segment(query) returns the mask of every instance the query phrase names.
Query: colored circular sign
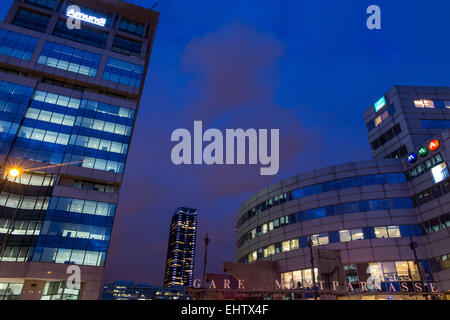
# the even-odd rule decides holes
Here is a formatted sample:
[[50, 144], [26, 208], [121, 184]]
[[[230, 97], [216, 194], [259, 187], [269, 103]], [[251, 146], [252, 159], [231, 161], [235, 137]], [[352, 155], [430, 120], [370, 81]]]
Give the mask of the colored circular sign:
[[425, 147], [421, 147], [418, 152], [420, 157], [424, 157], [427, 156], [428, 152], [428, 149]]
[[430, 149], [428, 150], [434, 151], [438, 149], [439, 149], [440, 145], [438, 140], [432, 140], [429, 144], [428, 148]]
[[410, 163], [414, 163], [417, 159], [417, 155], [415, 153], [411, 153], [408, 157], [408, 162]]

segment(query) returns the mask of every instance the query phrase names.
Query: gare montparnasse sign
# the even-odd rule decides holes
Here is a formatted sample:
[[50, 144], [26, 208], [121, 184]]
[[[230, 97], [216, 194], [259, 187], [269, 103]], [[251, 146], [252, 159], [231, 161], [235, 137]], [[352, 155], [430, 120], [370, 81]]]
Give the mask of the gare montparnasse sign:
[[[425, 293], [440, 293], [435, 282], [431, 282], [423, 283], [419, 281], [402, 281], [389, 281], [385, 282], [379, 281], [362, 281], [355, 283], [347, 283], [343, 285], [336, 281], [332, 281], [328, 283], [324, 281], [317, 281], [316, 288], [317, 291], [323, 291], [340, 292], [345, 291], [349, 293], [356, 292], [357, 288], [361, 292], [378, 292], [401, 293], [416, 293], [420, 294]], [[274, 291], [299, 290], [314, 290], [313, 284], [307, 282], [303, 285], [299, 282], [292, 281], [287, 285], [282, 281], [274, 280]], [[233, 287], [229, 279], [224, 279], [223, 283], [217, 283], [211, 279], [208, 289], [237, 290], [246, 290], [244, 279], [237, 280], [237, 286]], [[201, 288], [201, 279], [195, 279], [192, 287], [197, 289]]]

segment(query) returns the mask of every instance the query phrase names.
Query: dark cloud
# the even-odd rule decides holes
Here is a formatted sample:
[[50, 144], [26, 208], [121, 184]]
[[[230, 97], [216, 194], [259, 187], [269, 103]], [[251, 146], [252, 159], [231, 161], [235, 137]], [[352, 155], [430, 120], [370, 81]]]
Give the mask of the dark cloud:
[[[171, 213], [180, 205], [199, 209], [199, 240], [209, 231], [211, 239], [210, 267], [220, 272], [221, 261], [234, 259], [235, 234], [234, 229], [236, 212], [247, 196], [275, 180], [276, 176], [259, 176], [260, 165], [208, 166], [176, 166], [171, 163], [170, 154], [174, 143], [170, 143], [171, 132], [181, 126], [193, 132], [193, 120], [203, 120], [204, 129], [215, 127], [225, 132], [226, 128], [280, 129], [280, 168], [292, 161], [304, 144], [302, 137], [306, 135], [301, 128], [300, 121], [291, 110], [280, 106], [276, 100], [276, 92], [279, 85], [279, 73], [278, 60], [283, 54], [283, 45], [269, 35], [262, 34], [254, 28], [242, 24], [234, 23], [216, 32], [194, 40], [188, 44], [182, 57], [183, 72], [190, 78], [183, 89], [174, 94], [173, 100], [184, 102], [183, 107], [175, 106], [165, 97], [151, 97], [151, 110], [141, 110], [129, 157], [116, 226], [111, 244], [112, 253], [108, 259], [108, 266], [114, 266], [114, 271], [108, 273], [107, 279], [115, 277], [124, 270], [132, 270], [136, 278], [158, 284], [162, 281]], [[198, 273], [202, 264], [203, 246], [200, 240], [198, 244], [197, 261]], [[152, 274], [148, 275], [148, 268], [153, 269]]]

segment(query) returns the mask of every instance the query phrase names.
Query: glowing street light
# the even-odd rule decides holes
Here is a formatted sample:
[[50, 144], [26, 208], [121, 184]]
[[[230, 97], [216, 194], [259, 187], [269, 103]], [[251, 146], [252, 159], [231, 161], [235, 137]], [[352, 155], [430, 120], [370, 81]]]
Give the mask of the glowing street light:
[[8, 172], [9, 175], [13, 177], [16, 177], [20, 175], [21, 174], [21, 170], [18, 168], [11, 168]]

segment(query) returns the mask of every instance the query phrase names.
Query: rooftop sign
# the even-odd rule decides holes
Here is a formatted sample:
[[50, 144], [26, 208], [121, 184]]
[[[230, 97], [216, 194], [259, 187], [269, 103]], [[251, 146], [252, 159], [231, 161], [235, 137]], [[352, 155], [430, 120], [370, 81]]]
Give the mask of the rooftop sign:
[[384, 96], [374, 104], [375, 110], [375, 112], [377, 112], [383, 108], [387, 105], [385, 97]]
[[82, 13], [77, 6], [70, 6], [67, 11], [66, 14], [69, 18], [70, 17], [93, 24], [104, 27], [106, 23], [106, 19], [104, 18], [100, 18]]

